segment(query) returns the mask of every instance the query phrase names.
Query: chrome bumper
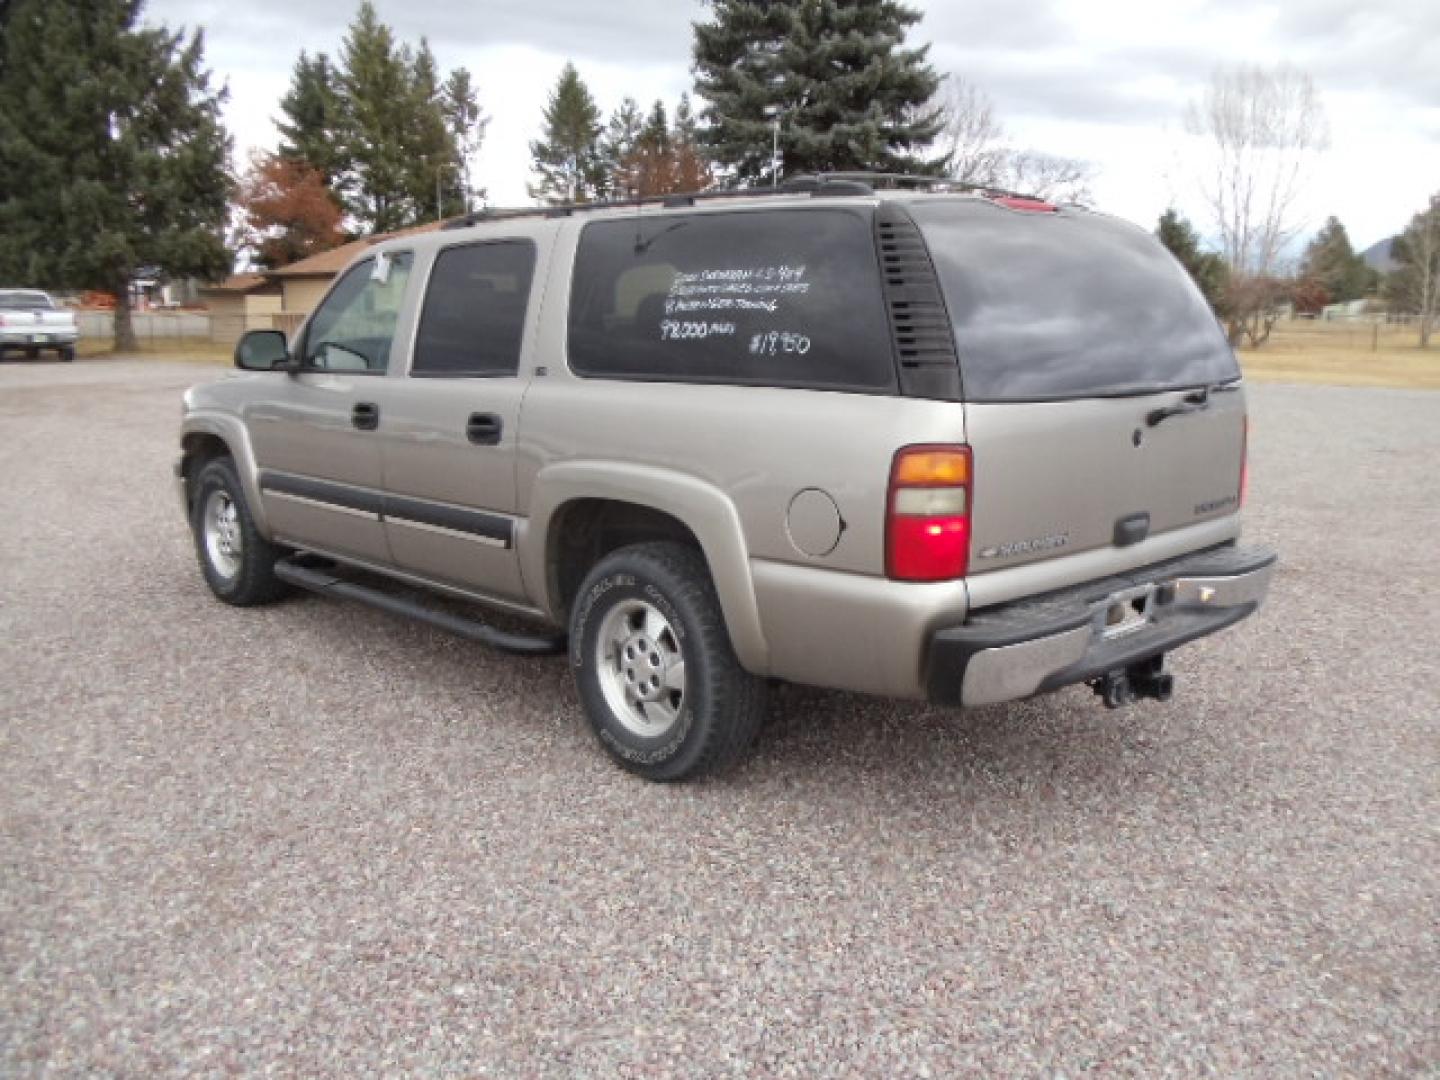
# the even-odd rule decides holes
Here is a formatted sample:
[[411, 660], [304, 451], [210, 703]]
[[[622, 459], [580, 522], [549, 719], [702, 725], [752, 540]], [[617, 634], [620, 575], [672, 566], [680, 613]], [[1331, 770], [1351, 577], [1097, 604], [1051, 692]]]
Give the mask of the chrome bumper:
[[962, 626], [939, 631], [932, 642], [927, 683], [932, 701], [969, 706], [1016, 700], [1081, 682], [1137, 664], [1234, 624], [1254, 613], [1266, 597], [1277, 558], [1272, 551], [1228, 547], [1096, 582], [1047, 597], [976, 615]]
[[78, 330], [56, 330], [34, 331], [11, 328], [0, 332], [0, 346], [11, 347], [44, 348], [58, 346], [74, 345], [78, 340]]

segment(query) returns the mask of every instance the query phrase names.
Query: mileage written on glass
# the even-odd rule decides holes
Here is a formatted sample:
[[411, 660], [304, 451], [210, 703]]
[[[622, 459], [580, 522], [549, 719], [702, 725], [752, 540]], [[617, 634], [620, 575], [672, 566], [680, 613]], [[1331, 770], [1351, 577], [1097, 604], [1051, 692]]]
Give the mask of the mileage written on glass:
[[[770, 316], [784, 313], [787, 300], [809, 295], [812, 283], [806, 279], [806, 265], [779, 264], [752, 267], [677, 272], [664, 301], [665, 317], [659, 326], [661, 341], [689, 341], [736, 336], [739, 331], [734, 319], [714, 316]], [[748, 352], [754, 356], [772, 356], [807, 353], [811, 345], [810, 337], [793, 329], [762, 329], [748, 335]]]

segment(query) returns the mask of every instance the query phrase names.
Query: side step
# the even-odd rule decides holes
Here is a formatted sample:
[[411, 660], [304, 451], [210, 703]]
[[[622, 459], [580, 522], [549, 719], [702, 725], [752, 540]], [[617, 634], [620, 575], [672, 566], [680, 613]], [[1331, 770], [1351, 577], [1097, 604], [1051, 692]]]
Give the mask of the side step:
[[391, 594], [338, 576], [329, 570], [305, 565], [292, 559], [277, 561], [274, 567], [275, 576], [292, 585], [321, 594], [356, 601], [387, 612], [426, 623], [470, 640], [510, 653], [534, 656], [555, 655], [566, 650], [566, 636], [561, 633], [546, 635], [530, 635], [502, 631], [477, 620], [426, 607], [412, 600]]

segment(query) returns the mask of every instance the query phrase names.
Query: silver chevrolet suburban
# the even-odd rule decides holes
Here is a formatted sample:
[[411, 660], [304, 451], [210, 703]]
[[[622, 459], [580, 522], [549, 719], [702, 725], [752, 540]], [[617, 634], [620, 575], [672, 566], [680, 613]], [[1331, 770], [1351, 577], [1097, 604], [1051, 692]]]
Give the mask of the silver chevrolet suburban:
[[1170, 650], [1241, 621], [1262, 604], [1276, 556], [1237, 544], [1245, 490], [1246, 408], [1235, 356], [1187, 273], [1143, 230], [1104, 215], [1023, 196], [841, 176], [811, 177], [775, 191], [709, 193], [616, 205], [479, 213], [440, 230], [379, 241], [347, 268], [291, 342], [276, 331], [250, 332], [236, 348], [242, 374], [186, 393], [177, 478], [206, 582], [220, 600], [244, 606], [274, 599], [290, 585], [370, 604], [517, 653], [567, 652], [588, 719], [603, 746], [625, 768], [659, 781], [715, 772], [741, 757], [758, 729], [771, 679], [965, 706], [998, 703], [1086, 683], [1110, 706], [1171, 695]]

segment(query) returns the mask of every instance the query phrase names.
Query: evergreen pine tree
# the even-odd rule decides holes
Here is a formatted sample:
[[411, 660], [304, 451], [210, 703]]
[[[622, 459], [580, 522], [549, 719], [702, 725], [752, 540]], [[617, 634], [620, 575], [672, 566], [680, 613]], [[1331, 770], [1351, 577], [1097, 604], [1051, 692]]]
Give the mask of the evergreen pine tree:
[[906, 32], [921, 19], [920, 13], [897, 0], [708, 0], [712, 18], [695, 24], [694, 60], [697, 92], [707, 103], [700, 138], [713, 160], [741, 180], [753, 182], [772, 175], [773, 123], [778, 122], [782, 175], [825, 170], [867, 170], [939, 173], [946, 162], [923, 156], [943, 127], [942, 109], [931, 105], [940, 80], [926, 59], [929, 47], [903, 48]]
[[416, 210], [409, 190], [414, 178], [414, 164], [407, 155], [408, 126], [413, 120], [413, 58], [408, 49], [397, 46], [392, 31], [379, 20], [371, 0], [363, 0], [342, 44], [338, 82], [341, 106], [340, 136], [351, 172], [345, 185], [347, 207], [369, 232], [389, 232], [415, 220]]
[[600, 147], [600, 111], [572, 63], [567, 62], [552, 91], [544, 113], [545, 128], [542, 138], [531, 142], [532, 168], [539, 180], [528, 188], [532, 198], [552, 203], [587, 202], [603, 196], [607, 184], [605, 164]]
[[603, 195], [608, 198], [623, 199], [638, 195], [638, 175], [635, 155], [644, 123], [637, 102], [628, 95], [610, 118], [600, 143], [600, 153], [606, 175]]
[[667, 111], [662, 100], [657, 99], [653, 104], [640, 134], [640, 143], [662, 154], [668, 153], [670, 146], [670, 130]]
[[1171, 207], [1160, 216], [1156, 232], [1158, 239], [1176, 258], [1190, 275], [1214, 311], [1220, 312], [1229, 278], [1228, 266], [1220, 255], [1201, 251], [1198, 237], [1189, 221]]
[[698, 140], [698, 127], [694, 114], [693, 107], [689, 93], [685, 92], [681, 96], [675, 112], [672, 130], [672, 137], [676, 142], [689, 141], [693, 142]]
[[668, 119], [663, 102], [656, 99], [637, 140], [636, 156], [637, 166], [637, 194], [646, 197], [668, 194], [677, 190]]
[[1323, 286], [1332, 302], [1348, 301], [1362, 298], [1376, 286], [1378, 276], [1353, 249], [1343, 224], [1332, 215], [1309, 244], [1302, 260], [1300, 273], [1301, 279], [1311, 279]]
[[334, 184], [346, 173], [348, 165], [342, 152], [341, 125], [341, 105], [336, 85], [336, 74], [324, 52], [311, 57], [302, 49], [292, 72], [291, 82], [279, 105], [284, 117], [275, 121], [281, 135], [279, 156], [303, 162], [318, 173], [326, 184]]
[[333, 105], [324, 122], [305, 127], [336, 147], [332, 187], [342, 193], [346, 207], [367, 232], [383, 233], [467, 210], [469, 198], [468, 161], [482, 140], [485, 123], [467, 70], [460, 68], [443, 78], [427, 40], [422, 38], [417, 50], [398, 42], [391, 28], [379, 20], [372, 0], [363, 0], [342, 44], [338, 66], [330, 67], [332, 90], [328, 99], [316, 88], [321, 82], [317, 62], [300, 58], [288, 100], [295, 98], [296, 109], [285, 108], [298, 130], [300, 115], [319, 114], [311, 100], [327, 100]]
[[446, 81], [441, 93], [441, 107], [459, 162], [459, 185], [461, 190], [462, 212], [469, 212], [475, 195], [485, 198], [484, 190], [477, 192], [473, 189], [471, 178], [471, 160], [480, 148], [489, 121], [480, 106], [470, 72], [463, 66], [452, 71]]
[[415, 52], [409, 70], [406, 102], [407, 122], [401, 138], [401, 147], [408, 165], [405, 186], [411, 209], [411, 223], [463, 213], [463, 197], [460, 159], [446, 114], [444, 97], [436, 62], [427, 40], [422, 38], [419, 49]]
[[709, 165], [699, 145], [698, 128], [688, 93], [682, 95], [676, 109], [671, 135], [674, 158], [674, 171], [676, 190], [688, 192], [701, 191], [710, 186], [713, 180]]
[[154, 268], [171, 277], [221, 278], [232, 260], [222, 241], [232, 180], [228, 166], [231, 144], [219, 114], [225, 92], [212, 90], [203, 61], [203, 37], [197, 32], [188, 38], [163, 28], [137, 27], [141, 0], [11, 0], [0, 12], [0, 245], [0, 280], [41, 287], [103, 290], [116, 294], [115, 348], [136, 348], [131, 318], [130, 285], [141, 268]]

